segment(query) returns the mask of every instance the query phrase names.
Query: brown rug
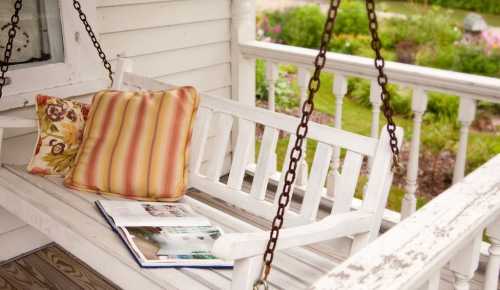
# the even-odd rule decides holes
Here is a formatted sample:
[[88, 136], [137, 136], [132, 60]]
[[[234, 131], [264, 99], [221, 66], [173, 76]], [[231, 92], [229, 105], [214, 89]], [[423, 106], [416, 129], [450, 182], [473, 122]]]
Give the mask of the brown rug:
[[70, 290], [74, 289], [103, 290], [121, 289], [102, 276], [83, 262], [64, 250], [63, 248], [55, 244], [50, 244], [39, 249], [7, 261], [0, 264], [0, 289], [16, 290], [51, 289]]

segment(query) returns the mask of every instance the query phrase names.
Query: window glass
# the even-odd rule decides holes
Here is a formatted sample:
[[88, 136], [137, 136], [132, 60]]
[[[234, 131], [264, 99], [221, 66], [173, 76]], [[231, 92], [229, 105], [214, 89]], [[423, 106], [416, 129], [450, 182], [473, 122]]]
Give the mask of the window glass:
[[[64, 55], [61, 20], [58, 0], [24, 0], [22, 9], [20, 13], [20, 21], [15, 40], [12, 56], [10, 61], [13, 69], [23, 68], [51, 63], [64, 62]], [[14, 10], [14, 4], [15, 0], [0, 0], [0, 61], [2, 61], [10, 27], [10, 20]]]

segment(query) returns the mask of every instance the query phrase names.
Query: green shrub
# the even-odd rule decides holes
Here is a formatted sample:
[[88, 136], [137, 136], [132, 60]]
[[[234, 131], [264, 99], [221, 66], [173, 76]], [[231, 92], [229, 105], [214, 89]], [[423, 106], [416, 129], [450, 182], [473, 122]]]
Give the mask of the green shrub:
[[428, 120], [447, 120], [453, 122], [455, 122], [458, 113], [459, 101], [458, 97], [442, 93], [430, 92], [428, 95], [428, 103], [425, 117], [427, 121]]
[[369, 32], [368, 27], [368, 19], [364, 2], [351, 0], [343, 2], [339, 8], [334, 31], [336, 35], [343, 34], [354, 34], [352, 35], [364, 34], [368, 35]]
[[258, 100], [267, 100], [268, 98], [268, 93], [266, 77], [266, 72], [265, 63], [262, 59], [257, 59], [256, 62], [256, 96]]
[[[409, 116], [411, 113], [411, 90], [407, 89], [401, 89], [396, 85], [389, 85], [388, 87], [391, 97], [391, 104], [395, 113], [399, 115], [405, 116]], [[350, 78], [348, 84], [348, 96], [355, 101], [360, 104], [366, 107], [371, 107], [370, 96], [370, 82], [359, 78]]]
[[455, 42], [461, 38], [461, 33], [459, 29], [453, 25], [450, 19], [450, 15], [441, 9], [432, 9], [424, 15], [410, 16], [406, 19], [394, 18], [385, 19], [381, 29], [381, 36], [383, 47], [394, 49], [398, 43], [407, 42], [417, 45], [422, 45], [439, 46], [451, 44]]
[[455, 8], [467, 10], [471, 10], [481, 12], [497, 14], [500, 14], [500, 3], [496, 0], [417, 0], [417, 2], [433, 4], [443, 6], [441, 7]]
[[[275, 98], [276, 106], [281, 107], [290, 108], [298, 105], [299, 101], [297, 95], [298, 90], [297, 85], [290, 82], [286, 76], [289, 72], [294, 70], [289, 67], [280, 67], [280, 71], [278, 79], [275, 84]], [[266, 62], [260, 59], [257, 59], [256, 64], [256, 96], [258, 100], [267, 101], [269, 96], [268, 87], [268, 83], [266, 79]]]
[[321, 36], [325, 21], [325, 16], [318, 5], [306, 5], [304, 6], [292, 8], [283, 12], [274, 12], [277, 13], [281, 13], [283, 16], [275, 16], [274, 19], [281, 19], [281, 33], [279, 39], [283, 41], [283, 43], [294, 46], [309, 48], [316, 48], [320, 46]]
[[487, 55], [482, 47], [475, 47], [459, 45], [448, 45], [437, 48], [428, 46], [420, 50], [417, 56], [416, 63], [420, 65], [474, 74], [496, 77], [500, 76], [500, 50], [493, 51]]

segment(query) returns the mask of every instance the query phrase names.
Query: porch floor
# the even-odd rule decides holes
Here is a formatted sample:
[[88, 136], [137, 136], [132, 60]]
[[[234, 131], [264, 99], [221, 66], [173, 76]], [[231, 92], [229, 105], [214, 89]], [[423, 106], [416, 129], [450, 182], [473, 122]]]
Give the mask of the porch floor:
[[0, 289], [22, 290], [41, 289], [57, 289], [66, 290], [89, 289], [115, 290], [119, 288], [96, 272], [88, 266], [67, 252], [58, 245], [52, 243], [48, 245], [30, 252], [11, 260], [0, 263]]
[[[276, 257], [274, 269], [270, 277], [271, 288], [289, 290], [306, 288], [341, 261], [335, 243], [322, 243], [278, 253]], [[103, 234], [107, 239], [111, 239], [116, 243], [117, 253], [112, 253], [121, 256], [125, 250], [119, 239], [109, 228], [96, 209], [93, 203], [96, 199], [108, 198], [98, 195], [74, 191], [62, 187], [60, 178], [44, 178], [27, 174], [24, 167], [14, 166], [7, 166], [0, 170], [0, 187], [6, 182], [20, 186], [19, 191], [28, 186], [34, 186], [45, 195], [55, 198], [88, 217], [96, 227], [102, 228]], [[168, 280], [168, 276], [183, 276], [184, 281], [193, 281], [188, 284], [182, 285], [174, 285], [183, 289], [229, 289], [232, 274], [230, 270], [175, 269], [162, 269], [152, 270], [140, 269], [130, 255], [125, 252], [125, 259], [130, 259], [127, 263], [137, 271], [151, 277], [146, 271], [154, 271]], [[261, 229], [269, 228], [269, 222], [196, 190], [189, 190], [188, 196], [198, 201], [216, 208], [229, 215]], [[229, 220], [212, 220], [213, 224], [218, 225], [227, 232], [242, 231]], [[451, 282], [453, 278], [449, 271], [443, 270], [440, 289], [446, 290], [453, 289]], [[480, 273], [474, 278], [471, 289], [481, 289], [483, 277]], [[301, 198], [294, 198], [291, 208], [298, 208]], [[67, 255], [68, 263], [81, 263], [76, 258]], [[10, 288], [0, 283], [0, 289], [35, 289], [33, 288]], [[49, 283], [57, 283], [55, 276], [46, 278]], [[329, 209], [322, 207], [319, 215], [326, 215]], [[271, 187], [267, 197], [271, 199], [275, 192]], [[13, 262], [20, 263], [29, 256], [24, 256]], [[108, 287], [116, 287], [109, 283]], [[64, 287], [60, 289], [72, 289]], [[94, 271], [87, 269], [90, 273]], [[86, 269], [87, 265], [81, 269]], [[87, 289], [96, 289], [91, 287]]]

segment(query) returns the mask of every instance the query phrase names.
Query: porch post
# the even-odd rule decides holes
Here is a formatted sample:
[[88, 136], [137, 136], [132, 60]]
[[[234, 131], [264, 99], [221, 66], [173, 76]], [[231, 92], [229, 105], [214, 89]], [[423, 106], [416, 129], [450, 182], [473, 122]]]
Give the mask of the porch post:
[[[256, 5], [255, 0], [236, 0], [232, 2], [231, 56], [232, 86], [232, 99], [236, 100], [241, 103], [255, 107], [255, 58], [248, 58], [243, 56], [240, 49], [240, 43], [242, 43], [255, 40], [256, 36], [255, 30], [256, 24]], [[244, 130], [248, 130], [248, 135], [251, 136], [250, 140], [251, 144], [255, 144], [255, 125], [250, 126], [246, 126]], [[249, 162], [254, 164], [255, 158], [255, 145], [252, 145], [249, 152], [250, 156]], [[237, 131], [241, 129], [237, 124]]]

